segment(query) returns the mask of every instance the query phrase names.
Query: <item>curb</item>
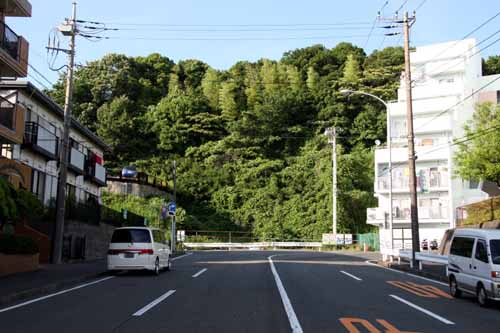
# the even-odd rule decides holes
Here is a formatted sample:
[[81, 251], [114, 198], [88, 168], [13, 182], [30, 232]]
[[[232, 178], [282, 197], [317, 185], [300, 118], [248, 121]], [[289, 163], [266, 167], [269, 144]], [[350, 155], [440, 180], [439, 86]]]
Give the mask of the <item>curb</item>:
[[32, 298], [37, 297], [56, 292], [60, 291], [64, 289], [72, 287], [80, 283], [88, 281], [99, 277], [108, 275], [108, 272], [101, 272], [87, 275], [76, 278], [66, 280], [52, 283], [42, 286], [13, 293], [8, 295], [2, 296], [0, 298], [0, 306], [10, 305], [15, 302], [23, 301]]
[[423, 277], [435, 280], [442, 282], [447, 283], [449, 282], [446, 276], [443, 276], [413, 269], [408, 266], [399, 265], [390, 263], [386, 264], [379, 262], [377, 262], [378, 265], [405, 272], [409, 273]]
[[[43, 296], [47, 294], [53, 293], [69, 288], [73, 287], [81, 283], [94, 279], [101, 277], [110, 275], [106, 270], [99, 272], [85, 275], [52, 283], [37, 287], [12, 293], [7, 295], [0, 296], [0, 307], [11, 305], [16, 302], [24, 301], [33, 298]], [[175, 251], [174, 258], [187, 253], [184, 251]]]

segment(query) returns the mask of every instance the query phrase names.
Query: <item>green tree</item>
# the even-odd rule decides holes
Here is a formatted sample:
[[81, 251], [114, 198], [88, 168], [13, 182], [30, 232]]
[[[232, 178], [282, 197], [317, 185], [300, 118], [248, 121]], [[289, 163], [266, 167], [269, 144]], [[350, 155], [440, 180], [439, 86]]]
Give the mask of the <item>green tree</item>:
[[482, 59], [483, 69], [483, 75], [491, 75], [500, 74], [500, 56], [491, 56], [486, 60]]
[[342, 81], [346, 84], [350, 86], [354, 86], [358, 83], [361, 78], [361, 72], [359, 63], [354, 56], [355, 55], [349, 54], [346, 60], [344, 67]]
[[206, 72], [201, 84], [203, 91], [203, 93], [208, 100], [209, 106], [213, 109], [217, 109], [219, 105], [219, 94], [220, 86], [219, 77], [217, 71], [211, 68], [209, 68]]
[[455, 158], [457, 165], [457, 175], [466, 180], [482, 180], [495, 182], [500, 188], [500, 106], [489, 103], [484, 103], [477, 106], [472, 120], [464, 126], [465, 135], [464, 139], [457, 139], [458, 149]]

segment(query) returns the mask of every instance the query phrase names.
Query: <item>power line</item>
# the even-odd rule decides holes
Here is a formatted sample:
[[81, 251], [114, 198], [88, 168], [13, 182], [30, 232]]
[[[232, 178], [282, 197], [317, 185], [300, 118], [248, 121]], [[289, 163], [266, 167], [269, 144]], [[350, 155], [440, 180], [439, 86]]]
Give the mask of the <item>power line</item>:
[[366, 38], [367, 35], [327, 35], [323, 36], [303, 36], [281, 37], [235, 37], [221, 38], [217, 37], [213, 38], [207, 37], [208, 38], [196, 37], [191, 38], [173, 37], [151, 37], [141, 36], [121, 37], [99, 36], [84, 36], [86, 37], [90, 37], [98, 39], [117, 40], [136, 40], [159, 41], [260, 41], [291, 40], [304, 40], [327, 39], [352, 38]]
[[77, 23], [84, 23], [99, 24], [119, 26], [148, 26], [171, 27], [288, 27], [311, 26], [338, 26], [361, 25], [366, 25], [370, 26], [372, 22], [360, 21], [353, 21], [322, 23], [302, 23], [280, 24], [176, 24], [154, 23], [133, 23], [111, 22], [98, 22], [82, 20], [78, 20]]
[[177, 32], [262, 32], [285, 31], [320, 31], [343, 30], [369, 30], [369, 27], [364, 27], [360, 26], [358, 27], [318, 27], [296, 28], [292, 27], [288, 28], [276, 28], [258, 29], [254, 28], [250, 29], [243, 29], [239, 28], [235, 29], [195, 29], [173, 28], [105, 28], [101, 31], [154, 31]]
[[476, 94], [489, 86], [500, 79], [500, 76], [499, 76], [481, 87], [474, 91], [466, 97], [457, 103], [441, 112], [414, 130], [417, 131], [433, 121], [443, 115], [447, 113], [454, 108], [459, 105], [463, 103], [472, 97]]
[[427, 2], [427, 0], [423, 0], [415, 9], [414, 11], [416, 12], [417, 11]]
[[409, 0], [404, 0], [400, 7], [396, 10], [396, 14], [397, 13], [407, 4]]
[[47, 82], [51, 85], [54, 85], [54, 83], [52, 82], [38, 70], [32, 65], [28, 63], [28, 66], [36, 73]]
[[363, 48], [365, 49], [367, 46], [373, 31], [375, 27], [378, 20], [380, 14], [387, 5], [388, 5], [389, 1], [385, 1], [381, 8], [379, 10], [377, 16], [374, 20], [371, 28], [364, 46]]

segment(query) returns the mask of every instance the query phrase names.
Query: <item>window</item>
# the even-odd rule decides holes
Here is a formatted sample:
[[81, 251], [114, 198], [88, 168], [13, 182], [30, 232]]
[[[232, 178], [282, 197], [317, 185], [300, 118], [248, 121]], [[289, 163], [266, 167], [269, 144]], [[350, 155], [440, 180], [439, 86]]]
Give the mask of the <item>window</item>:
[[13, 153], [13, 146], [10, 144], [1, 144], [1, 151], [0, 156], [7, 157], [5, 158], [12, 159]]
[[45, 194], [45, 190], [46, 174], [40, 171], [33, 169], [31, 179], [32, 179], [31, 184], [31, 192], [36, 195], [41, 202], [44, 202]]
[[488, 259], [486, 247], [486, 244], [484, 240], [478, 240], [476, 246], [475, 259], [476, 259], [485, 263], [488, 263]]
[[474, 243], [474, 239], [473, 238], [463, 237], [455, 237], [453, 240], [450, 251], [450, 254], [463, 257], [471, 258], [472, 256], [472, 252]]
[[151, 241], [149, 230], [145, 229], [118, 229], [114, 231], [112, 236], [111, 243], [150, 243]]
[[491, 240], [490, 243], [490, 249], [492, 257], [492, 260], [493, 264], [500, 265], [500, 240], [496, 239], [498, 240]]

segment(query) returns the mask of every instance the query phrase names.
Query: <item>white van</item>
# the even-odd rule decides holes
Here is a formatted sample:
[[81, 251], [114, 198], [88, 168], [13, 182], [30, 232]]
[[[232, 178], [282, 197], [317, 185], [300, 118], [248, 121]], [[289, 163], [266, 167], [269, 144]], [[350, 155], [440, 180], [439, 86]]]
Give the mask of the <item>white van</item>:
[[448, 261], [447, 274], [449, 279], [450, 293], [455, 297], [460, 297], [461, 293], [464, 292], [476, 295], [478, 302], [481, 306], [487, 306], [490, 300], [500, 301], [500, 230], [482, 229], [456, 229], [453, 234]]
[[108, 271], [125, 270], [150, 270], [158, 275], [163, 268], [169, 270], [171, 265], [169, 245], [165, 238], [164, 233], [159, 229], [143, 227], [125, 227], [115, 229], [113, 233], [109, 247], [107, 259], [108, 267]]

